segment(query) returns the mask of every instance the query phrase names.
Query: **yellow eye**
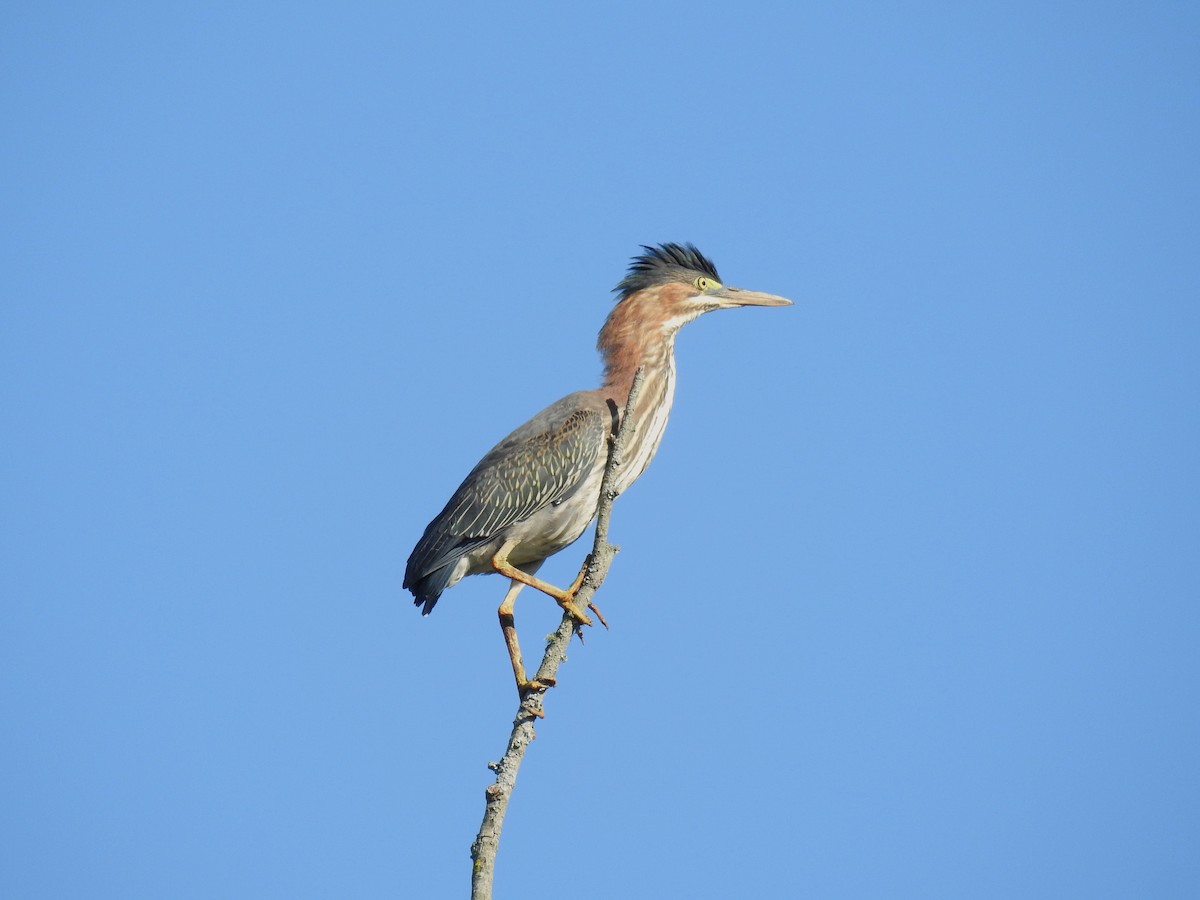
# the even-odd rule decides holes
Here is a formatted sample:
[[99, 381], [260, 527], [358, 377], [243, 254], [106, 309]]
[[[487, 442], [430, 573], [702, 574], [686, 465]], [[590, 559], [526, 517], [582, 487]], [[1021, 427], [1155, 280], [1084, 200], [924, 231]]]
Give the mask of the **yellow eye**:
[[709, 278], [701, 276], [696, 279], [694, 283], [697, 288], [702, 291], [705, 291], [717, 286], [717, 282]]

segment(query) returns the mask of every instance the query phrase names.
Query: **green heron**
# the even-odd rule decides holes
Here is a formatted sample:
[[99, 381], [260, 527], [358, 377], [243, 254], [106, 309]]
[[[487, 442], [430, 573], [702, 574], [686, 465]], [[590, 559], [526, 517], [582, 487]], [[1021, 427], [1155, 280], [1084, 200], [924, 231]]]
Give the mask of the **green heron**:
[[[600, 332], [597, 344], [605, 366], [602, 387], [570, 394], [538, 413], [490, 450], [464, 480], [440, 514], [428, 525], [408, 560], [403, 587], [411, 591], [425, 615], [433, 609], [443, 591], [467, 575], [497, 572], [512, 580], [498, 612], [519, 693], [549, 686], [526, 678], [512, 614], [517, 593], [527, 584], [551, 596], [580, 623], [591, 625], [591, 619], [573, 602], [585, 569], [566, 591], [534, 577], [543, 562], [578, 539], [596, 516], [610, 433], [624, 414], [632, 414], [636, 427], [626, 448], [625, 463], [616, 474], [616, 492], [623, 492], [647, 467], [657, 449], [667, 423], [675, 387], [674, 341], [679, 328], [708, 311], [745, 306], [787, 306], [791, 300], [723, 285], [713, 264], [691, 244], [663, 243], [634, 258], [625, 277], [614, 289], [620, 297]], [[635, 373], [641, 367], [644, 381], [635, 410], [623, 410]]]

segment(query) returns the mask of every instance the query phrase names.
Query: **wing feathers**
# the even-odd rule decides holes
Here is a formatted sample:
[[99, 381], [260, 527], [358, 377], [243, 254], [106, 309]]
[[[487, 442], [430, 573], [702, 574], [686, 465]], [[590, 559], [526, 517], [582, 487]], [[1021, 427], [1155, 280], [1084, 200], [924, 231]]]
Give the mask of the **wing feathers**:
[[502, 532], [507, 527], [525, 520], [541, 509], [566, 497], [586, 479], [598, 454], [603, 453], [607, 416], [583, 402], [582, 395], [571, 395], [543, 412], [491, 450], [470, 473], [438, 516], [430, 524], [409, 559], [404, 584], [411, 587]]

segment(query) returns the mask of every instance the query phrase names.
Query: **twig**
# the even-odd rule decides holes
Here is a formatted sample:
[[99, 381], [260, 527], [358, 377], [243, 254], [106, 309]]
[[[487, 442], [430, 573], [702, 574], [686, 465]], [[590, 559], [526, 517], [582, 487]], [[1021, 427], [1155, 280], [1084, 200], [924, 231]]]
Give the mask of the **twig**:
[[[544, 690], [532, 692], [523, 699], [516, 715], [506, 751], [500, 761], [488, 765], [496, 774], [495, 782], [486, 789], [485, 811], [480, 829], [472, 847], [472, 900], [491, 900], [496, 855], [505, 813], [525, 751], [535, 737], [534, 721], [542, 715]], [[618, 493], [615, 488], [616, 472], [623, 463], [624, 448], [637, 426], [630, 415], [642, 387], [643, 374], [640, 368], [634, 376], [623, 415], [610, 443], [598, 504], [594, 545], [587, 562], [587, 570], [575, 600], [580, 608], [587, 606], [606, 576], [618, 548], [609, 544], [607, 538], [612, 505]], [[568, 612], [548, 641], [545, 653], [534, 679], [545, 682], [552, 682], [559, 667], [566, 658], [566, 651], [578, 624]]]

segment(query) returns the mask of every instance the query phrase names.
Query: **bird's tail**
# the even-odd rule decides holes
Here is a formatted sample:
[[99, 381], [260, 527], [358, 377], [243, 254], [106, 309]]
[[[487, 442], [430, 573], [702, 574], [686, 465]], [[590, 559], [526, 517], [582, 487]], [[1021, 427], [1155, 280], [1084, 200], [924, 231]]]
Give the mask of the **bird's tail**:
[[412, 592], [414, 599], [414, 605], [423, 607], [421, 612], [423, 616], [430, 613], [448, 584], [454, 565], [447, 565], [414, 580], [410, 583], [406, 580], [404, 587]]

